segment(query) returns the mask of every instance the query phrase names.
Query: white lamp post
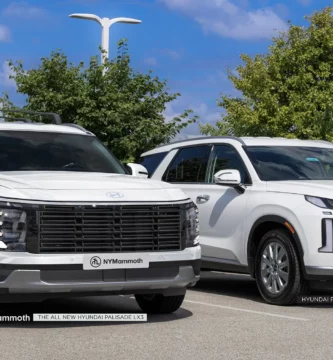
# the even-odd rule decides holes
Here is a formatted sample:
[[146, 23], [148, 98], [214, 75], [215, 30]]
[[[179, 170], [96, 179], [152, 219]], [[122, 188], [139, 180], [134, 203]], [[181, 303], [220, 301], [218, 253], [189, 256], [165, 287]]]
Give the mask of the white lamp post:
[[92, 20], [98, 22], [102, 27], [102, 49], [105, 51], [104, 56], [102, 53], [102, 63], [104, 62], [104, 58], [108, 60], [109, 54], [109, 32], [111, 25], [117, 23], [136, 24], [140, 24], [141, 22], [140, 20], [129, 18], [122, 17], [110, 19], [108, 18], [101, 18], [96, 15], [92, 14], [72, 14], [68, 17], [88, 20]]

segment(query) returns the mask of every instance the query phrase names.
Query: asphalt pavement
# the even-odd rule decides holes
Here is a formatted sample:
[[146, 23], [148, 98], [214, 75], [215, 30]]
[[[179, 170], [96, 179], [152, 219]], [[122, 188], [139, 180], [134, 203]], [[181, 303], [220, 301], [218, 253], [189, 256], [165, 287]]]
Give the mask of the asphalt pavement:
[[[202, 278], [196, 287], [188, 291], [182, 308], [172, 315], [148, 316], [147, 323], [107, 323], [79, 322], [67, 323], [61, 322], [45, 323], [41, 322], [25, 323], [0, 323], [0, 360], [100, 360], [127, 359], [131, 360], [152, 359], [160, 360], [227, 359], [301, 359], [329, 360], [333, 358], [333, 305], [315, 305], [284, 307], [269, 306], [262, 301], [253, 280], [249, 276], [213, 273], [203, 273]], [[132, 296], [76, 298], [49, 301], [35, 304], [1, 304], [0, 316], [19, 311], [23, 314], [28, 313], [137, 313], [141, 312]]]

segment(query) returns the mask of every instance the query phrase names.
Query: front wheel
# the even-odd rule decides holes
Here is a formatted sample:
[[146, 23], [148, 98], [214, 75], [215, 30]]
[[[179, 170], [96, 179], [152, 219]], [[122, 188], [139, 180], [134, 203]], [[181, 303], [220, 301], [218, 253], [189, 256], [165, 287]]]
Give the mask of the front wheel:
[[270, 231], [264, 235], [259, 244], [256, 256], [256, 261], [255, 268], [257, 285], [261, 295], [266, 302], [277, 305], [291, 305], [296, 303], [298, 297], [305, 293], [307, 285], [301, 273], [301, 266], [297, 255], [297, 251], [288, 233], [281, 229]]
[[186, 295], [170, 296], [166, 296], [159, 294], [153, 294], [149, 295], [135, 295], [135, 298], [142, 311], [149, 314], [167, 314], [172, 313], [178, 310], [182, 304], [182, 303]]

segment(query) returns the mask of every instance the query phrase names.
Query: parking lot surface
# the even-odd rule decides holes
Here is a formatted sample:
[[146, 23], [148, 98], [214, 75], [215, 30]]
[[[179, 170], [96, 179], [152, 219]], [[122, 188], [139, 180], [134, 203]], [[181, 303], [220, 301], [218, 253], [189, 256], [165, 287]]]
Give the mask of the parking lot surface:
[[[249, 276], [213, 273], [202, 273], [202, 279], [193, 290], [189, 290], [181, 309], [174, 314], [159, 316], [148, 316], [148, 323], [102, 323], [86, 322], [20, 323], [0, 324], [0, 360], [33, 360], [78, 359], [82, 360], [139, 359], [203, 359], [207, 360], [214, 359], [331, 359], [333, 351], [333, 305], [280, 307], [271, 306], [262, 302], [255, 283]], [[1, 316], [19, 310], [22, 314], [29, 313], [137, 313], [141, 312], [132, 296], [115, 296], [113, 297], [95, 297], [76, 299], [52, 300], [37, 304], [6, 304], [1, 306]]]

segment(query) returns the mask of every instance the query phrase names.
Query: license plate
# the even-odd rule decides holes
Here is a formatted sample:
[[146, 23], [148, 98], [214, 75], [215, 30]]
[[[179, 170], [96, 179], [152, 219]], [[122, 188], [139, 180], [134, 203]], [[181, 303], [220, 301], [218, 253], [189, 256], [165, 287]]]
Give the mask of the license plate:
[[83, 264], [83, 270], [95, 270], [118, 269], [122, 269], [145, 268], [149, 268], [149, 260], [147, 254], [100, 254], [96, 255], [84, 255]]

